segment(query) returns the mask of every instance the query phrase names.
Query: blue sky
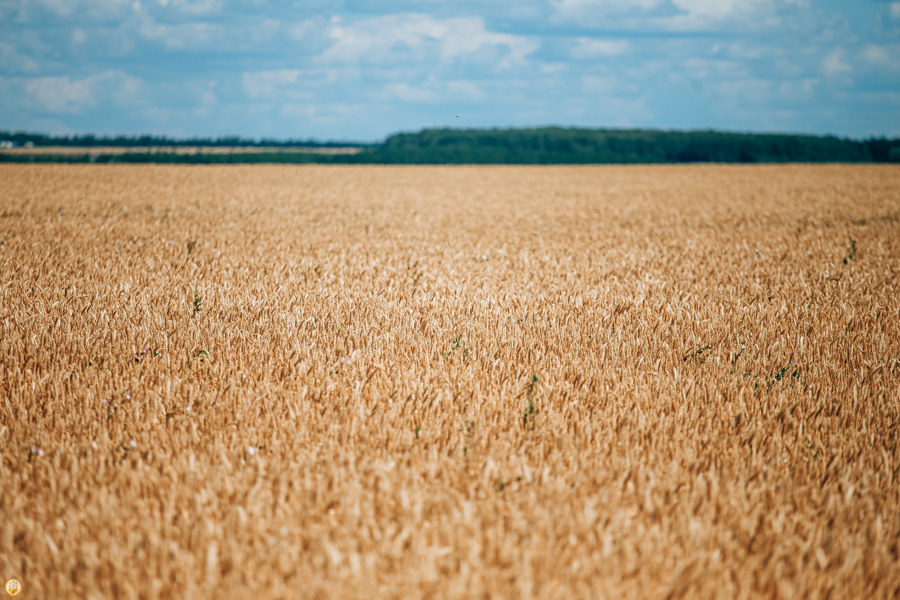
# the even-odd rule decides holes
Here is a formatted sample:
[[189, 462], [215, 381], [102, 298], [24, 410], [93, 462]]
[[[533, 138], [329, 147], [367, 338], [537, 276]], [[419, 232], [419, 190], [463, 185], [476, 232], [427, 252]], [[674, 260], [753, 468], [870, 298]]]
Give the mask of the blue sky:
[[869, 0], [463, 0], [273, 0], [0, 0], [0, 129], [71, 133], [77, 132], [290, 138], [371, 141], [395, 132], [437, 126], [470, 127], [559, 125], [825, 133], [851, 137], [900, 136], [900, 2]]

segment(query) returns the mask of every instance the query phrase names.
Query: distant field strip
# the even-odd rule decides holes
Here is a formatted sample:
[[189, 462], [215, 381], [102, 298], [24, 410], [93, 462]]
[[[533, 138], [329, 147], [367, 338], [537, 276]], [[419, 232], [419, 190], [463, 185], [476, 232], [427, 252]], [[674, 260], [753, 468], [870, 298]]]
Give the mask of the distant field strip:
[[759, 598], [897, 598], [900, 585], [900, 166], [429, 167], [0, 165], [0, 577], [20, 579], [24, 598]]

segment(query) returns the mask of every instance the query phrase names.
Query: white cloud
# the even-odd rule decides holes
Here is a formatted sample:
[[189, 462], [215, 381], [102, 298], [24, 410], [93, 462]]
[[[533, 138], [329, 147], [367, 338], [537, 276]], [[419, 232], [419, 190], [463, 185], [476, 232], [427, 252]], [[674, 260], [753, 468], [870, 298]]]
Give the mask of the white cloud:
[[25, 90], [32, 99], [45, 109], [51, 112], [66, 112], [75, 113], [80, 112], [83, 108], [95, 104], [95, 82], [90, 80], [73, 80], [67, 76], [56, 76], [54, 77], [40, 77], [29, 80], [25, 85]]
[[[863, 52], [863, 55], [866, 60], [871, 63], [881, 65], [889, 63], [891, 60], [891, 55], [885, 47], [871, 44], [866, 46]], [[894, 56], [898, 56], [895, 53]]]
[[753, 78], [739, 80], [723, 81], [709, 85], [717, 95], [725, 99], [726, 103], [720, 103], [720, 106], [729, 106], [733, 108], [738, 108], [749, 105], [765, 106], [770, 98], [773, 87], [772, 82]]
[[48, 11], [62, 17], [69, 17], [74, 15], [91, 18], [107, 18], [119, 16], [126, 12], [132, 0], [32, 0], [20, 3], [20, 9], [26, 12], [33, 7]]
[[[305, 126], [314, 125], [323, 127], [329, 130], [336, 126], [350, 122], [354, 122], [363, 114], [367, 122], [370, 117], [371, 107], [366, 105], [360, 104], [336, 102], [330, 102], [319, 104], [314, 103], [296, 104], [284, 104], [279, 111], [282, 116], [292, 119], [296, 119], [303, 122]], [[360, 139], [350, 135], [346, 135], [345, 139]], [[358, 127], [354, 129], [355, 135], [359, 134]], [[339, 136], [331, 135], [330, 139], [335, 139]], [[282, 133], [279, 137], [287, 137]], [[309, 136], [307, 132], [304, 136]]]
[[851, 67], [845, 62], [845, 50], [838, 48], [827, 54], [822, 63], [825, 74], [830, 77], [838, 76], [851, 71]]
[[554, 0], [553, 7], [557, 16], [565, 20], [579, 20], [599, 16], [608, 16], [627, 13], [632, 13], [636, 11], [646, 11], [655, 8], [661, 4], [664, 0]]
[[792, 102], [800, 102], [815, 99], [816, 89], [819, 83], [817, 79], [808, 78], [796, 81], [784, 81], [778, 85], [777, 90], [780, 97]]
[[472, 82], [464, 80], [447, 81], [446, 87], [449, 94], [454, 97], [469, 100], [480, 100], [486, 96], [479, 86]]
[[306, 39], [310, 36], [316, 34], [318, 30], [322, 29], [322, 21], [319, 19], [310, 19], [290, 24], [287, 28], [289, 35], [296, 40], [302, 40]]
[[141, 14], [140, 23], [137, 28], [137, 34], [145, 40], [159, 42], [166, 48], [170, 50], [179, 50], [206, 45], [221, 38], [224, 30], [219, 26], [204, 22], [192, 22], [176, 24], [163, 24], [156, 21], [147, 15]]
[[486, 95], [479, 86], [469, 80], [454, 80], [443, 82], [432, 79], [420, 85], [411, 85], [405, 82], [393, 82], [383, 87], [379, 95], [381, 99], [407, 102], [464, 101], [482, 100]]
[[41, 72], [47, 66], [42, 64], [27, 53], [23, 53], [21, 48], [17, 48], [15, 43], [11, 44], [5, 41], [0, 40], [0, 71], [7, 73], [14, 72], [34, 74]]
[[222, 0], [157, 0], [159, 5], [164, 8], [168, 8], [186, 15], [196, 16], [216, 14], [222, 10]]
[[603, 77], [590, 75], [582, 77], [581, 82], [581, 87], [582, 91], [592, 96], [599, 95], [610, 95], [616, 92], [621, 86], [621, 82], [618, 78], [610, 77]]
[[720, 80], [731, 81], [735, 79], [745, 78], [749, 76], [746, 68], [741, 61], [732, 60], [725, 58], [705, 58], [699, 57], [687, 59], [681, 62], [679, 70], [684, 72], [691, 80], [701, 82], [712, 80]]
[[598, 57], [605, 57], [622, 55], [629, 51], [630, 47], [629, 43], [623, 40], [613, 40], [586, 38], [576, 38], [574, 42], [571, 54], [575, 59], [586, 59]]
[[246, 38], [256, 44], [270, 42], [278, 36], [282, 29], [282, 24], [279, 20], [273, 19], [262, 19], [260, 21], [248, 24]]
[[304, 104], [298, 104], [288, 103], [282, 105], [279, 112], [283, 116], [293, 119], [307, 119], [316, 115], [317, 109], [316, 105]]
[[381, 92], [380, 97], [387, 100], [397, 100], [405, 102], [420, 102], [433, 100], [436, 97], [434, 91], [421, 87], [414, 87], [404, 82], [395, 82], [385, 86]]
[[892, 18], [900, 19], [900, 2], [892, 2], [889, 6], [889, 13]]
[[[159, 6], [144, 7], [138, 0], [133, 3], [132, 15], [122, 21], [118, 28], [121, 36], [121, 45], [128, 52], [134, 48], [134, 37], [160, 44], [168, 50], [176, 51], [208, 46], [227, 37], [225, 27], [205, 21], [200, 18], [217, 12], [221, 7], [221, 0], [156, 0]], [[237, 44], [242, 39], [238, 36], [231, 43]], [[161, 21], [154, 16], [166, 15]], [[234, 36], [236, 32], [232, 30], [230, 35]]]
[[242, 86], [246, 95], [251, 98], [257, 99], [262, 98], [274, 98], [282, 94], [285, 88], [297, 83], [303, 71], [296, 69], [282, 69], [277, 70], [246, 72], [242, 76]]
[[218, 103], [219, 99], [215, 91], [216, 85], [216, 81], [209, 81], [200, 93], [199, 98], [200, 104], [206, 107], [212, 106]]
[[107, 71], [80, 79], [74, 79], [68, 76], [49, 76], [24, 79], [22, 88], [29, 98], [43, 109], [50, 112], [77, 114], [98, 104], [98, 98], [102, 96], [112, 98], [119, 106], [129, 104], [139, 97], [143, 87], [143, 81], [119, 71]]
[[554, 0], [554, 20], [578, 23], [591, 26], [608, 26], [612, 24], [629, 29], [641, 29], [654, 28], [677, 31], [695, 31], [713, 28], [739, 26], [744, 28], [771, 25], [775, 22], [775, 0]]
[[679, 9], [680, 13], [671, 17], [659, 20], [669, 29], [680, 31], [699, 31], [718, 28], [738, 28], [742, 29], [769, 28], [778, 24], [775, 0], [672, 0], [673, 4]]
[[379, 17], [347, 25], [336, 22], [329, 27], [329, 35], [333, 44], [321, 55], [322, 60], [329, 63], [354, 63], [365, 62], [394, 64], [403, 59], [418, 61], [439, 59], [445, 61], [491, 53], [492, 57], [498, 58], [497, 65], [501, 68], [522, 62], [539, 47], [539, 42], [527, 37], [488, 31], [481, 17], [440, 19], [420, 14], [405, 14]]
[[863, 58], [871, 64], [893, 71], [900, 70], [900, 63], [897, 58], [900, 57], [900, 44], [889, 44], [883, 45], [869, 44], [863, 48], [862, 53]]
[[771, 4], [764, 0], [673, 0], [674, 4], [687, 14], [689, 18], [700, 22], [721, 21], [738, 16], [744, 13], [758, 10], [761, 6]]
[[64, 0], [39, 0], [37, 4], [46, 9], [62, 16], [69, 16], [76, 7], [77, 9], [76, 3], [72, 2], [67, 2]]
[[[559, 119], [559, 114], [589, 124], [594, 124], [606, 127], [632, 127], [646, 122], [654, 117], [653, 112], [647, 107], [647, 98], [638, 94], [626, 95], [621, 95], [614, 93], [605, 93], [599, 91], [589, 96], [581, 95], [562, 100], [559, 105], [554, 107], [550, 119]], [[549, 117], [544, 116], [544, 121]]]
[[570, 68], [568, 63], [558, 62], [548, 63], [550, 62], [541, 62], [537, 65], [539, 73], [546, 75], [554, 75], [568, 71]]

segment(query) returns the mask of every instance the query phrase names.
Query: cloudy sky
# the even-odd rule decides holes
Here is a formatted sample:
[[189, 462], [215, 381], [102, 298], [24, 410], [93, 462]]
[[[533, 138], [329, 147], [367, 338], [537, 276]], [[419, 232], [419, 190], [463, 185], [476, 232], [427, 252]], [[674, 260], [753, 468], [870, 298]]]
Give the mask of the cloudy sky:
[[449, 125], [455, 127], [562, 125], [826, 133], [852, 137], [900, 136], [900, 2], [869, 0], [461, 0], [0, 0], [0, 129], [69, 133], [74, 132], [261, 137], [372, 141], [397, 131]]

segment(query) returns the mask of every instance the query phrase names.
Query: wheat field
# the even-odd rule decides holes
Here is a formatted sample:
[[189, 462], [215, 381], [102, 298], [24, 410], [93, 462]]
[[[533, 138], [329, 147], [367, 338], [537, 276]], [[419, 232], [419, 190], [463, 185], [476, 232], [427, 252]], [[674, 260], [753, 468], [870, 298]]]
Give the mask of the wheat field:
[[356, 167], [0, 166], [0, 577], [20, 579], [23, 598], [890, 598], [900, 596], [900, 170], [888, 166], [435, 167]]

